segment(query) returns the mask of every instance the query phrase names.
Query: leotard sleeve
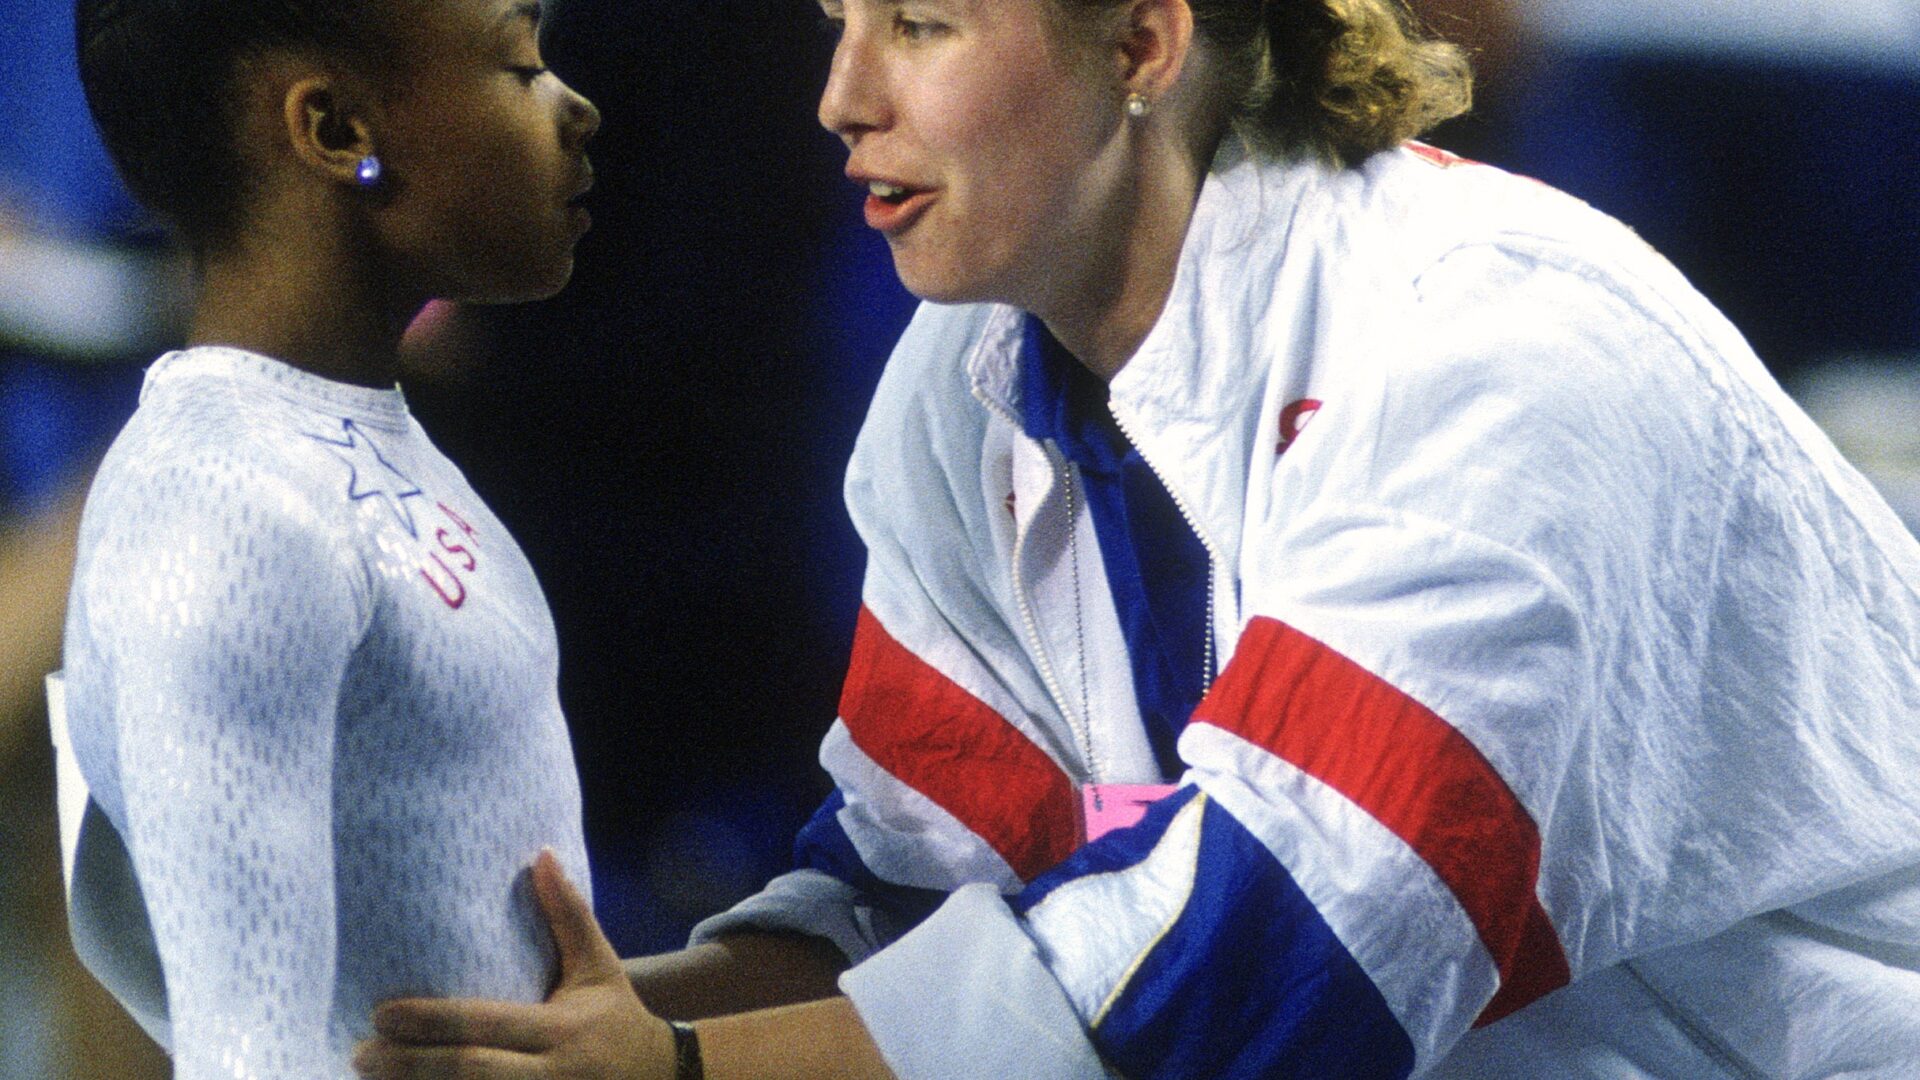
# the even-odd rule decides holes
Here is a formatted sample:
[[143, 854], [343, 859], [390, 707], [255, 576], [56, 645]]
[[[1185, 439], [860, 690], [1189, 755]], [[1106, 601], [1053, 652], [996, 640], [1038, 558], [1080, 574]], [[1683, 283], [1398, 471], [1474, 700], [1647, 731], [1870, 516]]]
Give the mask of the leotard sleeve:
[[370, 588], [353, 550], [286, 472], [242, 448], [223, 447], [121, 474], [95, 489], [74, 595], [110, 689], [124, 836], [146, 901], [164, 973], [177, 1080], [327, 1077], [336, 942], [333, 840], [333, 749], [341, 686], [370, 618]]

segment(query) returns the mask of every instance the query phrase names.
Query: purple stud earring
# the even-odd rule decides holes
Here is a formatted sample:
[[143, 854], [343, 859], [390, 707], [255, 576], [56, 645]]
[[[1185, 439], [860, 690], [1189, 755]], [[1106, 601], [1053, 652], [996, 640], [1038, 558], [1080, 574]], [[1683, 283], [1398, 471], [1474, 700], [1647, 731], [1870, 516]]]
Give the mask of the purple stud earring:
[[355, 172], [355, 179], [358, 186], [364, 189], [370, 189], [377, 186], [381, 181], [383, 173], [383, 165], [377, 156], [370, 154], [359, 160]]

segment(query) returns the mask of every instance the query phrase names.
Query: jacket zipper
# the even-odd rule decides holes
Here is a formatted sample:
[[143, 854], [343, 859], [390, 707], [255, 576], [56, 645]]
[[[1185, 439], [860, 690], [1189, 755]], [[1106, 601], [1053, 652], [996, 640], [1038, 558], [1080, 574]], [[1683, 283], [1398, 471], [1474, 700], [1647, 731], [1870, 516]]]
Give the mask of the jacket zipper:
[[[1044, 686], [1078, 742], [1088, 782], [1099, 782], [1100, 771], [1094, 759], [1089, 719], [1082, 716], [1070, 705], [1051, 662], [1021, 571], [1021, 560], [1026, 538], [1026, 530], [1019, 530], [1016, 522], [1016, 536], [1012, 554], [1011, 579], [1030, 647], [1036, 660]], [[1042, 444], [1041, 448], [1057, 481], [1064, 481], [1067, 490], [1069, 541], [1071, 551], [1074, 537], [1074, 489], [1071, 471], [1064, 468], [1052, 449]], [[983, 405], [1019, 430], [1019, 423], [1010, 413], [984, 394], [975, 386], [971, 391]], [[1076, 609], [1080, 603], [1076, 554], [1074, 579]], [[1083, 654], [1078, 659], [1084, 681], [1085, 659]]]
[[1206, 618], [1203, 648], [1202, 696], [1209, 691], [1215, 675], [1215, 655], [1216, 573], [1221, 561], [1216, 547], [1176, 488], [1168, 482], [1164, 474], [1145, 452], [1125, 419], [1109, 405], [1109, 410], [1122, 434], [1140, 454], [1142, 459], [1167, 492], [1188, 525], [1207, 553], [1208, 561]]

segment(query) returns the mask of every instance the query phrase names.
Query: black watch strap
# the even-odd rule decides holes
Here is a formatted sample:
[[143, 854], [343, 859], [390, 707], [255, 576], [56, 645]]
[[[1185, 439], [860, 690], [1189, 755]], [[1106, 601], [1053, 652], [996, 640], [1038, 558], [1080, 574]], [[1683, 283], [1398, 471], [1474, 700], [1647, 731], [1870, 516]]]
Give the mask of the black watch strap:
[[692, 1024], [679, 1021], [669, 1021], [673, 1036], [675, 1055], [675, 1080], [706, 1080], [698, 1036]]

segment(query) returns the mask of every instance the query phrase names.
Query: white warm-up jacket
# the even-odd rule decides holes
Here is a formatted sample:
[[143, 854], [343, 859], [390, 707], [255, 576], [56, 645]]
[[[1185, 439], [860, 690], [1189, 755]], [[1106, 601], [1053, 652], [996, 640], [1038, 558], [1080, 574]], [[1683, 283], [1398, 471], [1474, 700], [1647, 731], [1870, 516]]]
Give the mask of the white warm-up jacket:
[[[1211, 555], [1214, 683], [1179, 743], [1185, 776], [1159, 777], [1136, 709], [1128, 659], [1077, 476], [1053, 446], [1024, 436], [1018, 421], [1020, 312], [994, 305], [923, 307], [891, 358], [850, 467], [846, 496], [871, 557], [847, 690], [821, 753], [838, 791], [800, 839], [802, 865], [695, 935], [777, 926], [832, 938], [856, 963], [841, 984], [902, 1077], [1649, 1076], [1653, 1077], [1920, 1076], [1920, 546], [1769, 377], [1735, 330], [1629, 230], [1547, 187], [1413, 145], [1349, 170], [1223, 155], [1204, 186], [1165, 311], [1111, 387], [1113, 415], [1183, 509]], [[1181, 782], [1139, 825], [1080, 847], [1073, 812], [1082, 783]]]

